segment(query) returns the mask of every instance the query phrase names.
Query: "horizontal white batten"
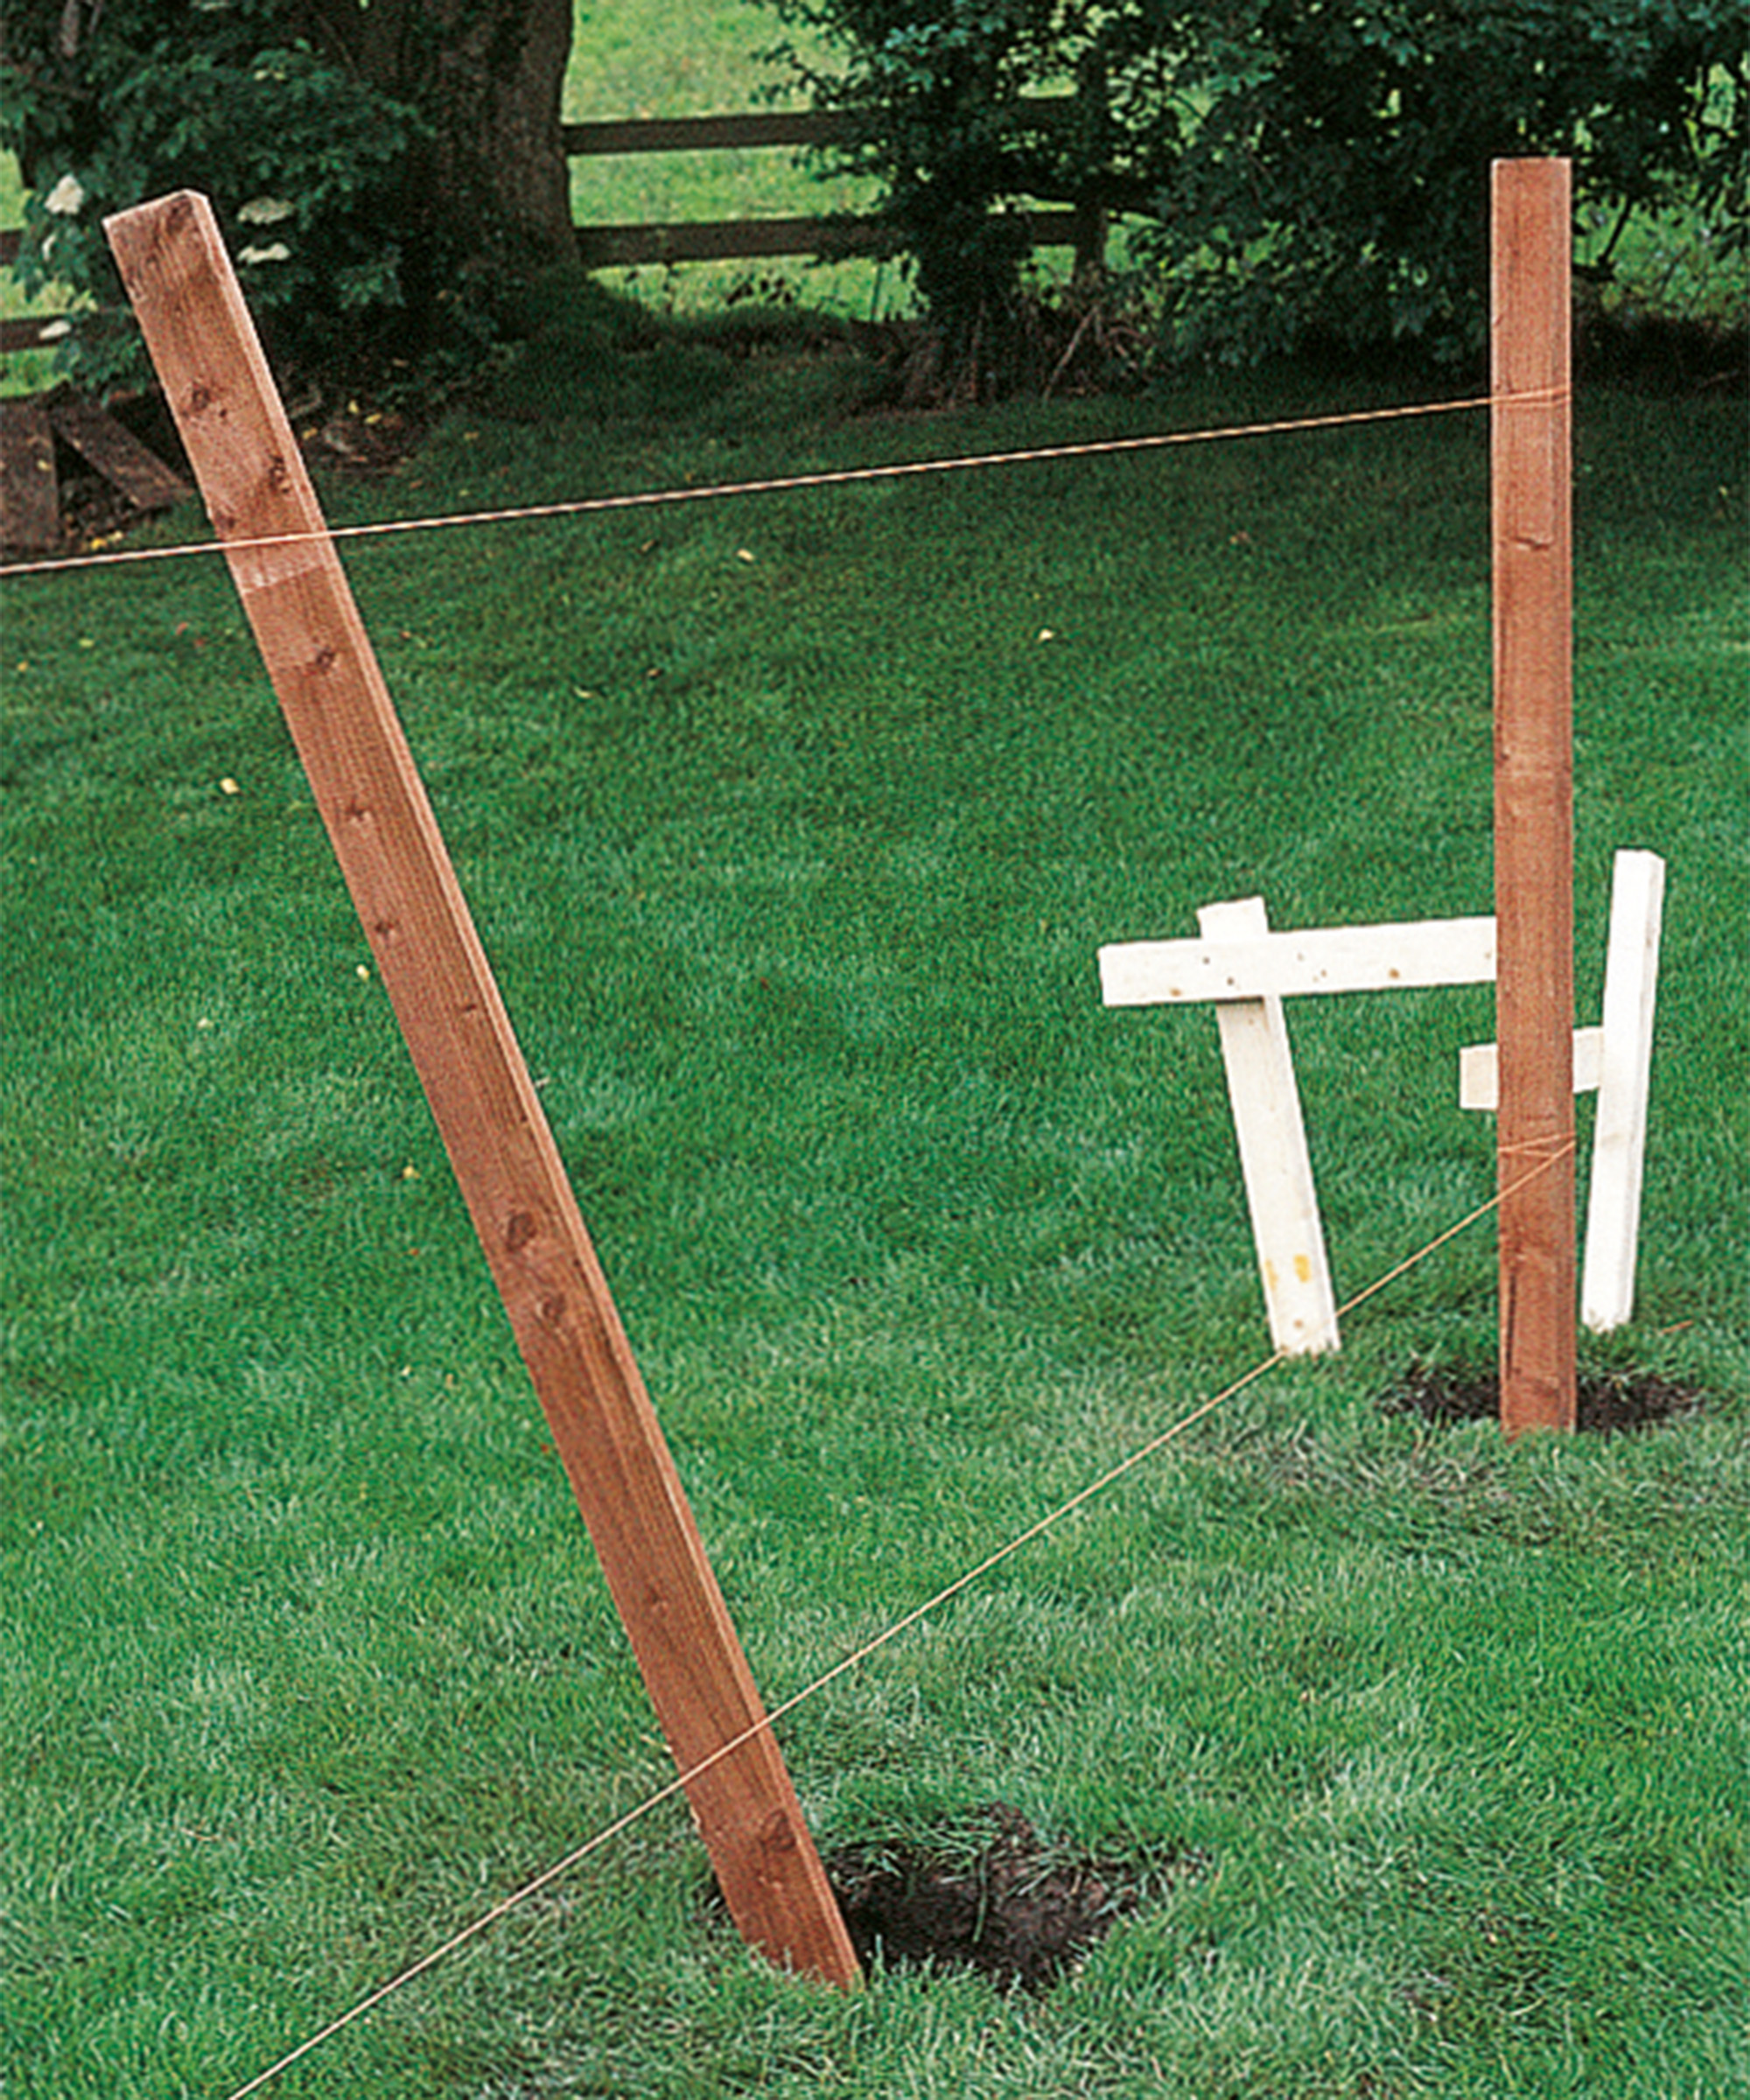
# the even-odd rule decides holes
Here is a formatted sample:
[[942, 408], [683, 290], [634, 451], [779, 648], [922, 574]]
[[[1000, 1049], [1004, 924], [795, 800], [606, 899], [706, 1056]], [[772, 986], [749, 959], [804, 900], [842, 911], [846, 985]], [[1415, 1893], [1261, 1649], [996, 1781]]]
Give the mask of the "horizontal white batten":
[[1496, 968], [1496, 929], [1494, 916], [1270, 933], [1242, 939], [1190, 939], [1109, 944], [1098, 950], [1103, 1002], [1108, 1006], [1214, 1001], [1494, 982]]
[[[1496, 1111], [1499, 1104], [1498, 1046], [1491, 1043], [1464, 1047], [1460, 1054], [1460, 1106], [1467, 1110]], [[1595, 1090], [1600, 1085], [1603, 1060], [1604, 1030], [1600, 1026], [1574, 1030], [1572, 1056], [1573, 1091], [1577, 1094]]]

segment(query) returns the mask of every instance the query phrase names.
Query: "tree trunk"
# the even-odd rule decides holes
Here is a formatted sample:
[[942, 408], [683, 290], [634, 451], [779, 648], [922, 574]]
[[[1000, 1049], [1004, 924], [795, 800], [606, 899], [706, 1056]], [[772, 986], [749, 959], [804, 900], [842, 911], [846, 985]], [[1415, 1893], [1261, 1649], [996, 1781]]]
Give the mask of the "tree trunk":
[[[561, 98], [572, 34], [573, 0], [301, 0], [306, 32], [323, 52], [386, 94], [416, 108], [428, 130], [409, 164], [409, 216], [433, 235], [423, 246], [462, 270], [510, 281], [574, 256], [567, 164], [561, 133]], [[416, 310], [443, 286], [407, 285]]]

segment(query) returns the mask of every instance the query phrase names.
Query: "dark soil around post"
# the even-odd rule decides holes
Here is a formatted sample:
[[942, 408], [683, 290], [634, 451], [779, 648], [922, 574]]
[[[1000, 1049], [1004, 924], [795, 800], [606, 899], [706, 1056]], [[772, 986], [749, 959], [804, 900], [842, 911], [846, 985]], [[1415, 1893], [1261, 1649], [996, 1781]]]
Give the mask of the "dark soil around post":
[[[1704, 1404], [1703, 1394], [1647, 1372], [1581, 1373], [1577, 1387], [1577, 1425], [1580, 1431], [1605, 1435], [1647, 1429], [1696, 1413]], [[1431, 1423], [1443, 1426], [1499, 1418], [1501, 1382], [1494, 1374], [1474, 1374], [1413, 1363], [1379, 1402], [1383, 1412], [1416, 1414]]]
[[1199, 1869], [1194, 1858], [1137, 1863], [1080, 1858], [1045, 1841], [1018, 1810], [1000, 1803], [987, 1811], [991, 1835], [983, 1848], [970, 1852], [964, 1846], [858, 1845], [830, 1854], [825, 1863], [859, 1958], [865, 1965], [974, 1970], [1002, 1989], [1041, 1993], [1062, 1978], [1112, 1926]]

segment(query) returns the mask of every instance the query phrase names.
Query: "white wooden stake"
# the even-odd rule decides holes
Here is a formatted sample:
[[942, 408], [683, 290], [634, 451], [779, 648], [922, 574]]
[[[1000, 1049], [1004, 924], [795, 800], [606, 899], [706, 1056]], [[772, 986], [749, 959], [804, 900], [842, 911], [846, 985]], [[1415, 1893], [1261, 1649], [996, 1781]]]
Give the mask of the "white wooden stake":
[[[1281, 998], [1270, 997], [1220, 999], [1215, 1011], [1272, 1341], [1290, 1355], [1335, 1352], [1340, 1346], [1330, 1276]], [[1198, 915], [1200, 931], [1210, 940], [1240, 939], [1268, 932], [1267, 912], [1261, 898], [1202, 907]]]
[[1098, 951], [1103, 1003], [1110, 1006], [1180, 1003], [1214, 1003], [1271, 1336], [1279, 1349], [1296, 1354], [1334, 1352], [1341, 1348], [1334, 1295], [1282, 1004], [1284, 997], [1488, 982], [1495, 970], [1495, 922], [1488, 917], [1271, 932], [1262, 899], [1204, 906], [1198, 914], [1201, 938], [1107, 944]]
[[1581, 1317], [1586, 1328], [1601, 1333], [1627, 1322], [1632, 1312], [1648, 1109], [1656, 989], [1665, 868], [1662, 859], [1651, 852], [1627, 850], [1616, 854], [1602, 1014], [1603, 1050], [1585, 1247]]
[[[1625, 850], [1614, 855], [1601, 1025], [1573, 1032], [1573, 1090], [1599, 1090], [1580, 1298], [1582, 1324], [1593, 1332], [1606, 1332], [1628, 1321], [1632, 1313], [1665, 864], [1651, 852]], [[1466, 1047], [1460, 1053], [1460, 1107], [1493, 1112], [1499, 1107], [1498, 1047], [1492, 1043]]]
[[[1489, 982], [1497, 975], [1497, 925], [1493, 917], [1271, 932], [1261, 898], [1203, 906], [1200, 938], [1107, 943], [1098, 952], [1104, 1004], [1214, 1004], [1272, 1340], [1288, 1354], [1335, 1352], [1341, 1343], [1283, 1007], [1284, 997]], [[1603, 1026], [1572, 1031], [1573, 1091], [1600, 1090], [1582, 1297], [1586, 1325], [1600, 1332], [1630, 1317], [1644, 1140], [1663, 863], [1652, 853], [1620, 851], [1614, 859]], [[1500, 1058], [1493, 1042], [1460, 1051], [1460, 1106], [1497, 1110]]]

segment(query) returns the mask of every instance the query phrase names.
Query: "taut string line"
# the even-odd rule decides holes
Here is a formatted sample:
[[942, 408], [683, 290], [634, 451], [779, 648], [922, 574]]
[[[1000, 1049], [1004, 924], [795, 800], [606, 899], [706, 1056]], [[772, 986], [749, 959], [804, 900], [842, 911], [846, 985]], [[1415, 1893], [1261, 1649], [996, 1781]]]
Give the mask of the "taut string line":
[[[1228, 1400], [1281, 1364], [1291, 1352], [1282, 1348], [1125, 1457], [1082, 1489], [767, 1712], [763, 1718], [681, 1774], [376, 1990], [228, 2096], [228, 2100], [247, 2100], [286, 2069], [504, 1917], [803, 1704], [1109, 1488]], [[1371, 1298], [1576, 1150], [1572, 1138], [1538, 1164], [1337, 1308], [1339, 1319]]]
[[1502, 402], [1521, 406], [1546, 405], [1558, 396], [1547, 390], [1298, 417], [1242, 425], [1171, 432], [814, 472], [771, 479], [571, 500], [505, 509], [442, 514], [331, 528], [324, 531], [133, 549], [0, 565], [0, 578], [94, 569], [207, 555], [458, 528], [627, 511], [737, 497], [837, 486], [983, 468], [1112, 455], [1247, 438], [1337, 428], [1473, 410]]

